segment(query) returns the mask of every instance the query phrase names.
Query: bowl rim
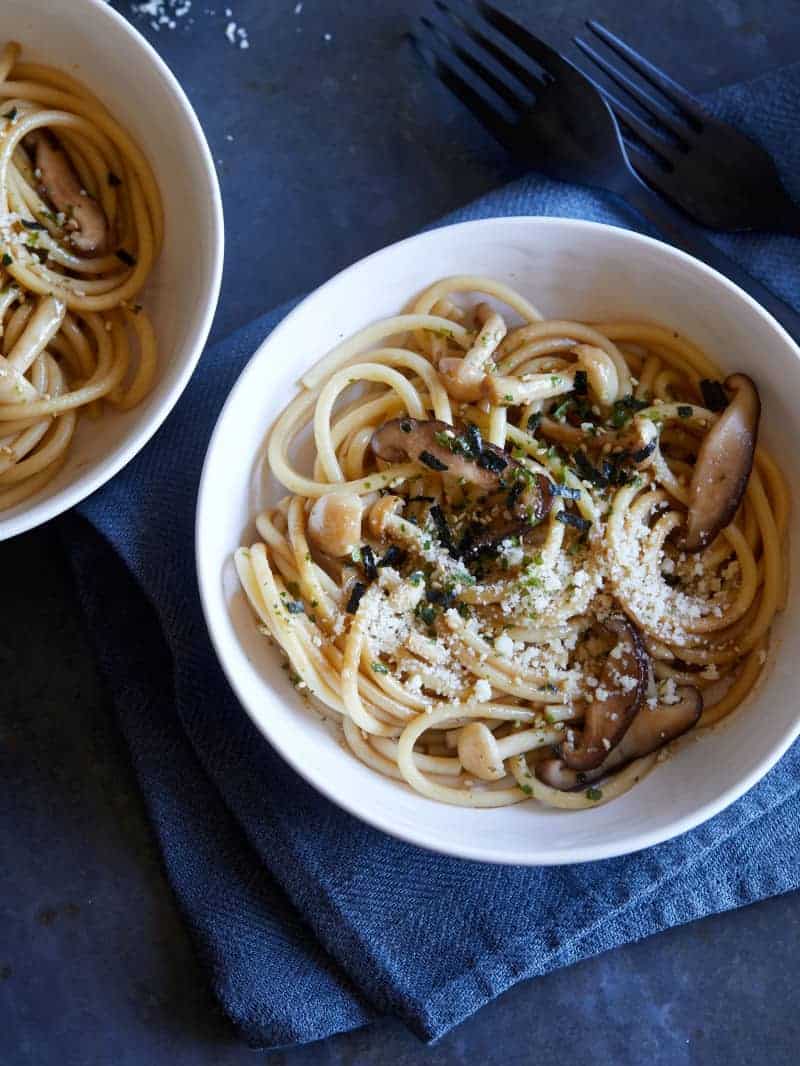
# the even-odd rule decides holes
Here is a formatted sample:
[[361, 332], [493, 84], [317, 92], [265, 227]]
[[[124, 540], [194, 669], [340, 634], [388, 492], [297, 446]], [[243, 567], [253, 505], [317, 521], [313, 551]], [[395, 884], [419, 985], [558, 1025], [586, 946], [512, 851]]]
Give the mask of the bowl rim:
[[190, 330], [184, 346], [187, 354], [170, 388], [142, 422], [131, 427], [128, 440], [110, 456], [101, 458], [70, 484], [50, 495], [45, 486], [43, 499], [31, 498], [33, 502], [17, 514], [5, 519], [0, 513], [0, 542], [36, 528], [76, 506], [110, 480], [138, 454], [160, 428], [179, 400], [198, 364], [205, 347], [219, 300], [224, 260], [224, 220], [220, 187], [212, 155], [200, 122], [187, 96], [173, 72], [146, 38], [125, 18], [104, 0], [81, 0], [95, 17], [106, 18], [124, 33], [157, 70], [178, 104], [194, 141], [207, 178], [211, 196], [209, 204], [209, 230], [211, 273], [207, 300], [202, 300], [202, 308]]
[[227, 416], [249, 384], [265, 349], [279, 339], [289, 324], [302, 317], [310, 299], [382, 255], [421, 240], [429, 240], [445, 231], [465, 231], [497, 225], [567, 226], [571, 228], [608, 231], [631, 242], [657, 248], [661, 254], [677, 257], [729, 289], [789, 345], [800, 363], [800, 348], [786, 330], [751, 296], [719, 272], [680, 249], [635, 230], [588, 220], [555, 216], [515, 215], [486, 217], [437, 227], [389, 244], [352, 263], [307, 294], [259, 343], [232, 387], [217, 418], [204, 458], [196, 501], [195, 524], [195, 568], [203, 616], [216, 658], [240, 705], [264, 738], [301, 778], [337, 806], [363, 822], [395, 838], [436, 853], [469, 860], [519, 866], [556, 866], [602, 860], [630, 854], [676, 838], [711, 819], [749, 791], [773, 768], [800, 734], [800, 716], [750, 771], [717, 796], [686, 815], [653, 830], [638, 832], [620, 843], [591, 843], [575, 846], [569, 855], [548, 853], [533, 845], [523, 857], [501, 845], [433, 843], [425, 834], [425, 822], [406, 830], [393, 824], [390, 819], [367, 805], [360, 807], [348, 797], [338, 794], [335, 785], [307, 773], [293, 746], [270, 734], [266, 720], [250, 709], [243, 684], [227, 660], [226, 635], [217, 619], [218, 610], [213, 601], [215, 584], [219, 585], [219, 573], [212, 575], [201, 542], [202, 526], [209, 506], [211, 457], [225, 428]]

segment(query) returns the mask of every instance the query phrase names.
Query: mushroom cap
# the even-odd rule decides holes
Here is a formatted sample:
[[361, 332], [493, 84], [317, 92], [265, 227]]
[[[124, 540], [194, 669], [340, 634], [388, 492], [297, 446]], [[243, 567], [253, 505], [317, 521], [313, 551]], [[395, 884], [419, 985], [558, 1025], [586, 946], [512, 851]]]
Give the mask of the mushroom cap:
[[110, 240], [110, 228], [103, 208], [94, 197], [87, 193], [69, 157], [56, 137], [47, 129], [36, 129], [24, 137], [25, 147], [33, 153], [35, 171], [41, 175], [39, 190], [57, 210], [69, 216], [69, 243], [78, 255], [87, 256], [102, 254], [108, 251]]
[[685, 537], [681, 547], [690, 554], [704, 550], [733, 518], [745, 492], [751, 471], [757, 439], [761, 406], [757, 387], [747, 375], [737, 373], [728, 377], [724, 383], [725, 390], [734, 393], [733, 399], [706, 436], [700, 447], [689, 487], [689, 501]]
[[314, 502], [309, 513], [308, 524], [309, 538], [320, 551], [335, 558], [340, 558], [351, 553], [361, 540], [362, 502], [358, 495], [351, 493], [331, 493], [318, 497]]
[[[621, 741], [634, 717], [643, 705], [648, 686], [650, 665], [649, 657], [637, 628], [626, 616], [618, 615], [607, 620], [603, 626], [620, 637], [621, 654], [615, 658], [610, 655], [606, 658], [599, 689], [607, 692], [606, 698], [594, 700], [586, 711], [583, 730], [577, 744], [563, 746], [562, 757], [567, 766], [578, 771], [592, 770], [601, 764], [609, 752]], [[619, 677], [631, 678], [635, 683], [626, 689], [620, 682]]]
[[457, 747], [459, 759], [464, 769], [480, 779], [492, 781], [500, 779], [505, 776], [505, 768], [494, 736], [491, 731], [483, 722], [473, 721], [463, 727], [459, 734]]
[[681, 686], [675, 690], [679, 701], [673, 704], [660, 703], [653, 709], [642, 707], [636, 715], [617, 747], [612, 750], [598, 767], [585, 771], [578, 771], [569, 767], [563, 759], [555, 758], [541, 761], [536, 768], [536, 774], [544, 783], [561, 790], [579, 789], [626, 765], [630, 762], [658, 750], [692, 728], [700, 718], [703, 708], [703, 700], [701, 692], [693, 686]]

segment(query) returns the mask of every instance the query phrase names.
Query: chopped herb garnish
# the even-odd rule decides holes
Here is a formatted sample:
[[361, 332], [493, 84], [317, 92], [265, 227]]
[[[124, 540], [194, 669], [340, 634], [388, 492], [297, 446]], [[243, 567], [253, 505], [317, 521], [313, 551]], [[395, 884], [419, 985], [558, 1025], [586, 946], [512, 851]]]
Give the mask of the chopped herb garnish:
[[450, 606], [455, 598], [455, 592], [451, 589], [444, 589], [428, 586], [426, 590], [426, 599], [429, 603], [444, 606]]
[[353, 585], [346, 608], [347, 613], [355, 614], [358, 609], [361, 600], [366, 590], [366, 586], [362, 583], [357, 581]]
[[361, 563], [361, 550], [358, 546], [352, 550], [350, 558], [355, 564]]
[[721, 382], [716, 380], [704, 379], [700, 383], [700, 387], [705, 407], [713, 412], [719, 412], [723, 410], [727, 407], [728, 402], [726, 394]]
[[527, 784], [522, 784], [518, 786], [522, 792], [529, 796], [533, 794], [532, 787]]
[[6, 267], [12, 264], [12, 257], [8, 253], [4, 253], [2, 257], [2, 266]]
[[361, 549], [361, 561], [366, 578], [370, 581], [377, 579], [378, 575], [376, 562], [373, 550], [367, 543]]
[[693, 411], [692, 407], [688, 405], [678, 405], [677, 410], [678, 416], [683, 419], [692, 417]]
[[602, 791], [594, 787], [590, 787], [585, 791], [586, 798], [594, 802], [599, 801], [602, 797], [603, 794]]
[[371, 668], [375, 673], [384, 674], [388, 674], [389, 670], [382, 662], [378, 661], [373, 661], [371, 664]]
[[422, 620], [426, 625], [431, 626], [434, 624], [437, 612], [435, 607], [422, 601], [415, 609], [416, 616]]
[[126, 265], [133, 268], [136, 265], [137, 261], [135, 257], [125, 249], [118, 249], [115, 254], [118, 259]]
[[287, 582], [287, 588], [289, 592], [295, 599], [299, 599], [301, 594], [299, 586], [297, 582]]
[[427, 450], [422, 450], [419, 456], [419, 461], [434, 471], [444, 471], [448, 470], [448, 466]]
[[557, 420], [563, 420], [567, 412], [572, 405], [572, 400], [568, 399], [554, 407], [551, 411], [552, 417]]
[[560, 521], [562, 524], [571, 526], [583, 532], [589, 531], [592, 523], [579, 515], [565, 510], [560, 510], [556, 516], [556, 520]]
[[561, 385], [561, 377], [558, 375], [551, 375], [550, 379], [551, 387], [556, 388]]
[[541, 412], [535, 412], [527, 419], [527, 432], [534, 436], [539, 426], [542, 418]]
[[113, 171], [109, 171], [107, 177], [108, 185], [112, 187], [116, 187], [122, 185], [122, 179], [117, 176]]
[[408, 579], [410, 583], [414, 586], [419, 586], [424, 580], [424, 575], [422, 571], [415, 571], [410, 575]]
[[507, 393], [503, 397], [503, 404], [508, 405], [513, 404], [514, 399], [512, 394]]

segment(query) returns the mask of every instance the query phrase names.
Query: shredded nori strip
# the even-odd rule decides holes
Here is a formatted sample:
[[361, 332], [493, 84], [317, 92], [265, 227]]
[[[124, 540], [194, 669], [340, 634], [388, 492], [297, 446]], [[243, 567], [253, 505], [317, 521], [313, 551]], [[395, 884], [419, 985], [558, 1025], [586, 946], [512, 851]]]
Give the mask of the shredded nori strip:
[[27, 229], [33, 231], [42, 231], [46, 230], [46, 226], [38, 221], [25, 219], [21, 219], [22, 225]]
[[418, 457], [420, 461], [434, 471], [448, 471], [448, 466], [427, 450], [423, 450]]
[[[609, 478], [591, 464], [585, 452], [579, 450], [574, 453], [574, 458], [575, 464], [579, 477], [601, 488], [607, 487], [609, 482]], [[605, 461], [610, 471], [611, 464]]]
[[527, 419], [527, 432], [534, 436], [539, 426], [542, 418], [541, 412], [535, 412]]
[[480, 430], [476, 424], [468, 423], [465, 430], [464, 438], [468, 453], [473, 459], [478, 459], [483, 450], [483, 440]]
[[405, 550], [396, 545], [392, 544], [387, 549], [383, 556], [376, 564], [378, 568], [387, 566], [398, 567], [405, 561], [407, 554]]
[[677, 587], [680, 583], [680, 579], [677, 575], [671, 574], [662, 574], [662, 578], [667, 585], [671, 587]]
[[291, 614], [298, 614], [305, 613], [304, 604], [300, 601], [291, 601], [286, 603], [286, 609]]
[[636, 412], [650, 406], [648, 401], [638, 399], [631, 394], [615, 402], [613, 406], [612, 423], [615, 428], [621, 428], [632, 416]]
[[377, 567], [373, 550], [367, 543], [360, 548], [360, 554], [362, 566], [367, 580], [372, 581], [378, 578]]
[[588, 381], [587, 372], [583, 370], [576, 370], [574, 377], [574, 381], [573, 390], [576, 395], [586, 395], [588, 390]]
[[36, 247], [35, 245], [29, 244], [24, 244], [25, 249], [31, 254], [37, 257], [40, 262], [46, 262], [49, 256], [49, 252], [45, 249]]
[[552, 495], [573, 500], [578, 500], [581, 496], [581, 491], [578, 489], [574, 489], [562, 484], [556, 483], [555, 482], [550, 484], [549, 488]]
[[525, 488], [525, 484], [524, 480], [516, 479], [515, 483], [510, 490], [506, 498], [509, 511], [514, 511]]
[[704, 379], [700, 383], [700, 387], [705, 407], [713, 412], [719, 412], [724, 410], [728, 404], [728, 400], [724, 389], [722, 383], [716, 380]]
[[112, 187], [120, 186], [122, 183], [122, 179], [117, 176], [113, 171], [109, 171], [107, 177], [108, 185]]
[[493, 451], [486, 449], [478, 456], [477, 465], [483, 469], [496, 473], [501, 473], [508, 465], [508, 460]]
[[689, 405], [679, 405], [677, 408], [677, 413], [680, 418], [690, 418], [693, 413], [693, 408]]
[[445, 548], [451, 555], [455, 554], [455, 548], [451, 533], [444, 515], [439, 504], [435, 504], [429, 508], [429, 514], [435, 526], [437, 535], [440, 541]]
[[411, 421], [405, 419], [400, 422], [400, 428], [403, 432], [408, 434], [412, 432], [413, 427]]
[[583, 532], [588, 531], [592, 524], [581, 516], [572, 512], [562, 510], [556, 515], [556, 519], [566, 525], [571, 526]]
[[434, 587], [427, 586], [425, 596], [427, 601], [432, 604], [449, 607], [453, 602], [455, 598], [455, 592]]
[[122, 248], [117, 250], [115, 254], [118, 259], [126, 265], [132, 267], [136, 265], [137, 261], [133, 255], [125, 249]]
[[655, 450], [657, 443], [657, 438], [654, 437], [642, 448], [633, 453], [631, 457], [635, 463], [644, 462]]
[[346, 612], [350, 614], [355, 614], [362, 598], [366, 590], [366, 586], [362, 582], [356, 581], [353, 586], [346, 607]]

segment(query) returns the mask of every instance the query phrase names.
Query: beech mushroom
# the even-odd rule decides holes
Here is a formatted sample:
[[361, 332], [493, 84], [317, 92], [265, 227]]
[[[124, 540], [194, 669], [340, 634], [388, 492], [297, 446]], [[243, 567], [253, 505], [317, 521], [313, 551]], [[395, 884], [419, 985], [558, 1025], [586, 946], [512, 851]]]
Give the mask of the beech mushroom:
[[498, 740], [483, 722], [474, 721], [463, 727], [459, 733], [457, 747], [460, 762], [466, 771], [482, 780], [492, 781], [501, 779], [506, 775], [504, 760], [509, 758], [556, 742], [562, 733], [553, 729], [532, 728], [518, 731]]
[[755, 385], [748, 376], [738, 373], [728, 377], [724, 383], [725, 390], [734, 394], [731, 402], [721, 415], [701, 444], [690, 483], [686, 535], [681, 546], [684, 551], [692, 553], [704, 550], [733, 518], [743, 497], [753, 464], [760, 414], [760, 399]]
[[24, 137], [24, 145], [31, 153], [36, 174], [40, 181], [39, 191], [58, 212], [62, 212], [68, 218], [65, 227], [69, 233], [69, 242], [78, 254], [85, 256], [100, 254], [109, 251], [109, 227], [103, 208], [83, 187], [69, 157], [55, 136], [45, 129], [36, 129]]
[[349, 493], [332, 493], [316, 498], [309, 515], [308, 524], [309, 539], [320, 551], [334, 558], [339, 558], [349, 555], [360, 542], [361, 532], [362, 502], [357, 495]]
[[631, 722], [644, 703], [649, 679], [649, 657], [637, 628], [625, 616], [619, 615], [607, 620], [603, 626], [618, 637], [617, 643], [606, 659], [597, 691], [603, 698], [597, 697], [586, 711], [583, 730], [577, 742], [563, 744], [562, 757], [567, 766], [574, 770], [583, 771], [594, 769], [601, 764], [608, 754], [622, 739]]
[[536, 766], [536, 776], [546, 784], [561, 790], [578, 789], [637, 759], [656, 751], [692, 728], [700, 718], [703, 708], [703, 699], [699, 690], [691, 686], [682, 686], [675, 689], [678, 702], [671, 704], [658, 704], [653, 710], [645, 706], [639, 711], [620, 742], [595, 769], [582, 772], [569, 768], [562, 759], [546, 759]]
[[491, 309], [489, 304], [481, 302], [476, 310], [476, 316], [481, 328], [472, 346], [463, 358], [447, 357], [440, 360], [438, 367], [440, 377], [449, 395], [460, 401], [473, 402], [481, 398], [486, 374], [485, 369], [498, 345], [506, 335], [507, 329], [502, 317]]

